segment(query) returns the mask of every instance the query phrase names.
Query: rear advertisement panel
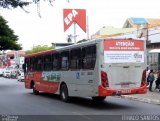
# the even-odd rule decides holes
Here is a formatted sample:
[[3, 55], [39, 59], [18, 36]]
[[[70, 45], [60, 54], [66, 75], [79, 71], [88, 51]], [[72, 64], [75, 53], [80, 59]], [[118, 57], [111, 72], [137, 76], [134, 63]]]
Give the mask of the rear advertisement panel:
[[120, 40], [105, 40], [104, 43], [104, 62], [107, 63], [144, 63], [144, 41], [142, 40], [124, 40], [118, 39]]

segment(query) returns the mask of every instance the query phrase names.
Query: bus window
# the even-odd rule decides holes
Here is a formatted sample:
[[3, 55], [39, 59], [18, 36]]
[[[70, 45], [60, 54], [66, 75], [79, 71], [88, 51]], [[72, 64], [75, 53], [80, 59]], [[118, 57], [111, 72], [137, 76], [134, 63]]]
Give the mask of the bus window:
[[81, 69], [81, 49], [73, 49], [72, 51], [71, 49], [70, 56], [70, 69]]
[[50, 71], [52, 68], [52, 63], [51, 65], [52, 59], [52, 55], [50, 54], [46, 55], [44, 57], [44, 70], [46, 71]]
[[34, 71], [37, 70], [37, 65], [38, 67], [37, 63], [38, 61], [37, 57], [34, 57], [34, 61], [33, 59], [34, 63], [33, 68]]
[[82, 68], [85, 69], [94, 69], [96, 60], [96, 45], [92, 45], [94, 46], [90, 46], [82, 48], [82, 61], [83, 59], [82, 64]]
[[69, 51], [64, 51], [66, 52], [62, 52], [61, 55], [61, 70], [68, 70], [69, 68]]
[[56, 71], [60, 69], [60, 64], [59, 53], [54, 54], [52, 55], [53, 63], [53, 67], [52, 65], [53, 69], [54, 70]]
[[32, 57], [31, 59], [30, 57], [30, 71], [34, 71], [34, 58], [36, 57]]
[[43, 67], [42, 69], [43, 65], [43, 56], [42, 58], [41, 56], [37, 58], [37, 69], [38, 71], [42, 71]]
[[28, 71], [29, 59], [30, 58], [26, 58], [25, 61], [24, 65], [25, 64], [24, 68], [24, 72], [27, 73]]

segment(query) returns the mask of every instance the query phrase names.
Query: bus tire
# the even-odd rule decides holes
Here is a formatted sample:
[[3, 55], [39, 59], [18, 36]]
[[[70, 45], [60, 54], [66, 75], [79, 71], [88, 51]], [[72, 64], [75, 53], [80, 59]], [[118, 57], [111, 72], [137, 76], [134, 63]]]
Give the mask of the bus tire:
[[97, 97], [92, 97], [92, 100], [97, 102], [101, 102], [105, 100], [106, 96], [95, 96]]
[[62, 101], [67, 102], [68, 102], [69, 98], [68, 93], [68, 89], [66, 85], [67, 84], [62, 84], [61, 88], [60, 89], [60, 96]]
[[38, 93], [40, 92], [35, 89], [35, 85], [34, 82], [32, 86], [33, 90], [33, 94], [36, 95], [40, 94]]

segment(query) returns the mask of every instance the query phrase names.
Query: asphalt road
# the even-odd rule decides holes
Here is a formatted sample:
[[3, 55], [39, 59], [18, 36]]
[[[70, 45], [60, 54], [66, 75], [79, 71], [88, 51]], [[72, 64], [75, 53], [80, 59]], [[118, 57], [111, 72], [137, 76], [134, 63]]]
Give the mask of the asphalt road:
[[[159, 105], [149, 104], [141, 102], [134, 101], [126, 99], [116, 98], [118, 97], [107, 97], [105, 101], [101, 103], [97, 103], [93, 102], [90, 98], [72, 98], [70, 102], [71, 103], [65, 103], [61, 101], [59, 96], [51, 94], [41, 93], [39, 94], [41, 95], [34, 95], [32, 94], [32, 90], [26, 89], [25, 90], [24, 83], [25, 82], [19, 82], [15, 79], [9, 79], [1, 77], [0, 78], [0, 114], [2, 115], [0, 119], [4, 121], [4, 119], [8, 118], [6, 115], [18, 116], [19, 120], [17, 121], [24, 119], [27, 121], [31, 119], [33, 120], [31, 121], [37, 121], [37, 117], [39, 118], [38, 121], [39, 121], [43, 120], [47, 118], [47, 120], [46, 121], [52, 120], [57, 121], [56, 120], [60, 121], [62, 120], [66, 121], [66, 120], [70, 121], [91, 120], [89, 121], [100, 120], [98, 121], [104, 120], [106, 121], [106, 116], [110, 119], [108, 120], [113, 120], [117, 117], [121, 121], [123, 116], [129, 115], [147, 116], [145, 115], [157, 116], [157, 114], [160, 121], [160, 107]], [[11, 118], [17, 118], [15, 117], [8, 117]], [[152, 120], [151, 117], [148, 121]], [[100, 118], [101, 120], [98, 119]]]

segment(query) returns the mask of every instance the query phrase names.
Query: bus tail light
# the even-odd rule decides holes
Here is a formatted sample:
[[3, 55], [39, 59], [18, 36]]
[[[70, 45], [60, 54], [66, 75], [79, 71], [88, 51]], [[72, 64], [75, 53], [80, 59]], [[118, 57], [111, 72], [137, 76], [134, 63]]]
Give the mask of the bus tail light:
[[144, 70], [142, 74], [141, 85], [141, 87], [145, 85], [146, 83], [146, 70]]
[[103, 87], [109, 87], [108, 81], [108, 77], [106, 72], [102, 71], [101, 72], [101, 82]]

